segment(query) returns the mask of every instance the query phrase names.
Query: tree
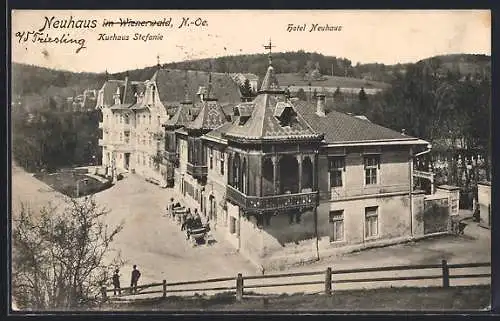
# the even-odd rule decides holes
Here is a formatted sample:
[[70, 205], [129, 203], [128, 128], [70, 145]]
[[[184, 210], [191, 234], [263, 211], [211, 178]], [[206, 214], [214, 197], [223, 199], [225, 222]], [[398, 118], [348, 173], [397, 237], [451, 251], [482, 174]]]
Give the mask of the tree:
[[13, 296], [20, 309], [47, 310], [71, 309], [92, 301], [99, 292], [100, 287], [108, 281], [108, 268], [122, 266], [119, 253], [112, 257], [113, 251], [111, 247], [112, 241], [122, 229], [122, 223], [110, 229], [104, 220], [109, 211], [99, 207], [92, 197], [86, 197], [82, 199], [66, 199], [66, 208], [61, 211], [49, 204], [41, 208], [39, 215], [35, 215], [25, 204], [21, 204], [19, 216], [13, 222], [14, 227], [12, 235], [13, 245], [13, 259], [12, 282]]
[[306, 101], [307, 99], [307, 97], [305, 92], [301, 87], [297, 92], [296, 97], [303, 101]]
[[250, 82], [248, 78], [246, 78], [242, 86], [240, 86], [240, 90], [243, 97], [253, 97], [253, 93], [252, 88]]

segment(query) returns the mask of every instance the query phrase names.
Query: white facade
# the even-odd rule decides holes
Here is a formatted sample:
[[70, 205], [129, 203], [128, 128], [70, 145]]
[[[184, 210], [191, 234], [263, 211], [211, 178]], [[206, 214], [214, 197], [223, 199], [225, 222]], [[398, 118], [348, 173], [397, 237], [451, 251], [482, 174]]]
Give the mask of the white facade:
[[117, 86], [114, 96], [114, 105], [105, 104], [104, 88], [107, 84], [99, 91], [96, 108], [100, 109], [102, 113], [102, 121], [99, 125], [102, 130], [102, 139], [99, 140], [99, 144], [102, 148], [102, 164], [107, 176], [112, 176], [118, 173], [131, 171], [137, 173], [146, 178], [154, 181], [161, 185], [166, 185], [160, 167], [161, 154], [164, 149], [162, 124], [168, 119], [168, 114], [159, 99], [155, 83], [150, 81], [144, 82], [145, 91], [134, 94], [137, 102], [124, 102], [124, 98], [120, 96], [120, 86], [125, 86], [125, 80]]

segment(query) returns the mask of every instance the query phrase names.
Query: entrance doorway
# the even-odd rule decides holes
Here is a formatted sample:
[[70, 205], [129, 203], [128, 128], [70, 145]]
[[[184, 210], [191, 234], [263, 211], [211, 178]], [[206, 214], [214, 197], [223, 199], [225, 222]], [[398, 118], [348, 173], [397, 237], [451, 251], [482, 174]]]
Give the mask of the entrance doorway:
[[125, 163], [124, 165], [126, 166], [124, 166], [127, 171], [129, 169], [130, 159], [130, 153], [126, 153], [124, 154], [125, 156]]

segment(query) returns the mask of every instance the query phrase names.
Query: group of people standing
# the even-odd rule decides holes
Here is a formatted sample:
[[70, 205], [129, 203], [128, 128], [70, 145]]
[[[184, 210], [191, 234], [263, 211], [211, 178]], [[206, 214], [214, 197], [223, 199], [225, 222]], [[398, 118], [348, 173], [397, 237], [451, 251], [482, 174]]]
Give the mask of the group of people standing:
[[[133, 269], [131, 273], [131, 278], [130, 293], [132, 294], [136, 294], [137, 292], [137, 287], [138, 281], [141, 275], [140, 271], [138, 270], [136, 265], [133, 265]], [[119, 269], [116, 269], [112, 277], [113, 289], [114, 295], [121, 294], [120, 278]]]

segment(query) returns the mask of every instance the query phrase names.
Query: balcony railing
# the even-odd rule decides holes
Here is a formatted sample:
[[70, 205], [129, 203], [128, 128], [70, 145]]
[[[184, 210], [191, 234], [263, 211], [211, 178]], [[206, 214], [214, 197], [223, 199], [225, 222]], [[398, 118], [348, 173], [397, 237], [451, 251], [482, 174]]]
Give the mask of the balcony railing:
[[203, 178], [207, 176], [208, 170], [206, 165], [196, 165], [189, 163], [187, 163], [186, 172], [195, 178], [199, 178], [199, 179]]
[[299, 208], [311, 208], [317, 206], [318, 203], [317, 192], [308, 192], [292, 194], [285, 194], [261, 197], [257, 196], [249, 196], [242, 193], [232, 186], [228, 185], [226, 191], [226, 196], [228, 200], [234, 203], [244, 210], [250, 212], [256, 212], [275, 211]]

